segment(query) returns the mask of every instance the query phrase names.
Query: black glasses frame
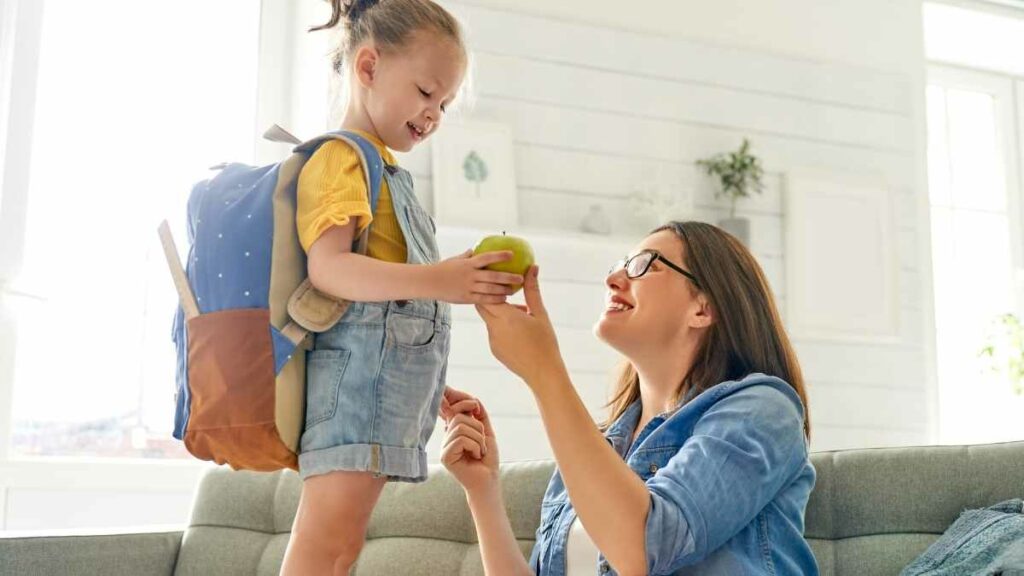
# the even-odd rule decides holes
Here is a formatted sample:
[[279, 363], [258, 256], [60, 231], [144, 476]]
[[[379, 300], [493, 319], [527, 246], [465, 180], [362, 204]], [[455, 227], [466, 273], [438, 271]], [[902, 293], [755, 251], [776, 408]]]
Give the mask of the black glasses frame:
[[[630, 257], [621, 259], [609, 270], [609, 274], [625, 268], [627, 278], [632, 280], [644, 276], [649, 270], [654, 261], [660, 261], [673, 270], [684, 276], [694, 283], [697, 288], [701, 289], [701, 284], [693, 274], [680, 267], [669, 260], [656, 250], [648, 249], [640, 252]], [[634, 260], [641, 257], [648, 257], [648, 259], [640, 272], [634, 274], [630, 274], [629, 267]]]

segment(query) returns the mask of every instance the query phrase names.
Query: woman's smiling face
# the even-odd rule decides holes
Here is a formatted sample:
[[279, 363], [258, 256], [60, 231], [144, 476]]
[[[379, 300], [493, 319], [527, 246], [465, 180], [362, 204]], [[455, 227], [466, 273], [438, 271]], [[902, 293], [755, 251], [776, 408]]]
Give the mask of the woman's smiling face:
[[[628, 357], [635, 353], [675, 341], [690, 330], [692, 313], [701, 305], [698, 301], [699, 292], [692, 280], [655, 258], [646, 273], [639, 278], [629, 279], [623, 267], [611, 271], [606, 279], [607, 292], [604, 311], [594, 327], [595, 335]], [[666, 230], [651, 235], [644, 239], [629, 256], [635, 255], [645, 250], [654, 250], [683, 270], [689, 269], [683, 259], [684, 244], [673, 232]]]

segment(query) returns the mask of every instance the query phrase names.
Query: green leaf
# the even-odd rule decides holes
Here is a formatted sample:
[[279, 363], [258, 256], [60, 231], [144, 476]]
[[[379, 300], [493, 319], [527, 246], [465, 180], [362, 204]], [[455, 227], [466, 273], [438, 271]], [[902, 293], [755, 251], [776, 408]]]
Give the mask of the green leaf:
[[486, 181], [488, 177], [488, 170], [485, 162], [475, 151], [471, 151], [466, 157], [462, 166], [466, 180], [476, 183], [481, 183]]
[[763, 175], [763, 169], [759, 158], [750, 154], [750, 142], [745, 137], [738, 151], [722, 153], [709, 158], [697, 160], [696, 164], [709, 176], [717, 177], [719, 185], [715, 192], [715, 199], [722, 194], [734, 202], [738, 199], [749, 197], [752, 192], [761, 193], [765, 189], [762, 181]]
[[1005, 374], [1008, 378], [1015, 394], [1024, 394], [1024, 326], [1015, 314], [1004, 314], [993, 320], [992, 327], [984, 345], [978, 352], [978, 358], [989, 358], [989, 368], [992, 372]]

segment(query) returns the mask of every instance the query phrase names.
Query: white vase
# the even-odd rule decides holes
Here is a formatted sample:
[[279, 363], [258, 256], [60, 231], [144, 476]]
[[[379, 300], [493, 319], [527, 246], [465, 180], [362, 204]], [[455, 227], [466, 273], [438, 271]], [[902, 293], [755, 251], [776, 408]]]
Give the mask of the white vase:
[[750, 246], [750, 223], [748, 219], [744, 218], [728, 218], [720, 220], [718, 224], [720, 228], [734, 236], [742, 243], [749, 248]]
[[612, 221], [601, 205], [595, 204], [590, 207], [581, 224], [581, 228], [583, 232], [595, 234], [608, 235], [612, 233]]

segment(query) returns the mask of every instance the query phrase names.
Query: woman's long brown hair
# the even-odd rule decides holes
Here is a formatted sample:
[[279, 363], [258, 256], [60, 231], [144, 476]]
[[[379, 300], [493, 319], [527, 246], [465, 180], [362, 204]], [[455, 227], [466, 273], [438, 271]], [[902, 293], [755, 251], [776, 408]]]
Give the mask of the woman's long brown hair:
[[[651, 232], [672, 231], [683, 243], [682, 261], [700, 282], [700, 288], [691, 288], [703, 293], [709, 301], [714, 320], [697, 349], [694, 362], [676, 390], [675, 401], [694, 396], [722, 382], [741, 379], [751, 373], [762, 373], [783, 379], [795, 390], [804, 406], [804, 433], [810, 439], [810, 416], [802, 372], [794, 350], [785, 331], [769, 285], [761, 268], [749, 250], [735, 238], [715, 226], [701, 222], [671, 222]], [[615, 422], [640, 395], [639, 378], [636, 369], [627, 361], [621, 369], [609, 406], [610, 412], [604, 428]]]

